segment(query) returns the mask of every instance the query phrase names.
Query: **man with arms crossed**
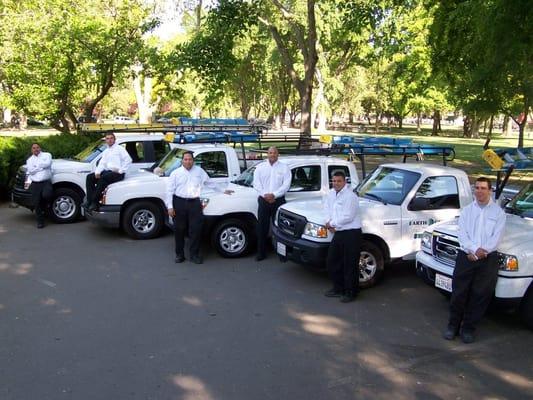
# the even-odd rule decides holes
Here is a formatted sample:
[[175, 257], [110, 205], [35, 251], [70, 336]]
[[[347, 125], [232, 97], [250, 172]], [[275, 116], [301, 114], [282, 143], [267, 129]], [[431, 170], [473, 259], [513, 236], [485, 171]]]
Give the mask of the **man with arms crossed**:
[[87, 200], [85, 205], [89, 211], [97, 210], [100, 197], [105, 189], [109, 184], [123, 180], [126, 172], [133, 161], [127, 151], [121, 146], [115, 143], [116, 138], [112, 132], [105, 135], [105, 140], [108, 147], [104, 151], [95, 172], [86, 176], [86, 184]]
[[494, 292], [498, 275], [498, 257], [496, 251], [503, 234], [505, 223], [505, 212], [491, 199], [491, 183], [488, 178], [480, 177], [475, 182], [474, 196], [475, 200], [462, 210], [458, 222], [459, 233], [458, 237], [461, 248], [457, 257], [452, 280], [452, 293], [448, 326], [443, 336], [448, 340], [453, 340], [460, 331], [463, 343], [470, 343], [475, 340], [474, 333], [477, 324], [481, 319], [489, 304]]
[[45, 211], [53, 194], [53, 190], [51, 182], [52, 172], [51, 174], [52, 157], [50, 153], [42, 152], [39, 143], [33, 143], [31, 149], [32, 155], [26, 160], [26, 168], [27, 174], [25, 184], [25, 188], [30, 190], [37, 221], [37, 228], [44, 228], [44, 221]]
[[289, 168], [285, 163], [278, 161], [279, 153], [277, 147], [269, 147], [267, 155], [267, 160], [258, 165], [254, 173], [253, 182], [253, 187], [258, 193], [258, 214], [257, 237], [257, 250], [256, 261], [260, 261], [266, 258], [266, 244], [271, 221], [276, 211], [281, 205], [285, 203], [285, 193], [289, 190], [291, 182], [291, 172]]

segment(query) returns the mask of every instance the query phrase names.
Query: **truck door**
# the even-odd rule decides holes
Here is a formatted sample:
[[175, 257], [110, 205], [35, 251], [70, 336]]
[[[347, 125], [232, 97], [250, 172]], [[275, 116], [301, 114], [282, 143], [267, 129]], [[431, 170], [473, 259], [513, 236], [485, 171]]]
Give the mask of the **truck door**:
[[413, 252], [418, 251], [419, 247], [420, 236], [428, 225], [438, 222], [452, 219], [459, 214], [460, 208], [460, 203], [457, 179], [453, 176], [435, 176], [424, 179], [412, 197], [405, 200], [403, 210], [402, 235], [406, 243], [411, 243]]
[[208, 175], [211, 178], [216, 182], [223, 183], [229, 182], [230, 176], [229, 178], [228, 163], [226, 153], [222, 150], [217, 151], [208, 151], [200, 153], [195, 153], [194, 160], [195, 164], [203, 169]]
[[322, 194], [321, 190], [322, 186], [321, 165], [303, 165], [299, 166], [296, 166], [291, 169], [291, 185], [289, 190], [286, 194], [286, 201], [303, 200], [303, 199], [308, 200], [314, 198], [319, 198]]

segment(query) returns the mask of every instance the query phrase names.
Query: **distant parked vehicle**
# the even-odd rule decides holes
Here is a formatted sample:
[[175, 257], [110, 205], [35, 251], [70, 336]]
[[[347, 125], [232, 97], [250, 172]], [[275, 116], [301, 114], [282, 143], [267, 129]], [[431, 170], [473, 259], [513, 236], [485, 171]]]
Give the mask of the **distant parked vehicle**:
[[116, 116], [109, 122], [119, 124], [132, 124], [136, 123], [136, 120], [132, 119], [131, 117], [123, 116]]

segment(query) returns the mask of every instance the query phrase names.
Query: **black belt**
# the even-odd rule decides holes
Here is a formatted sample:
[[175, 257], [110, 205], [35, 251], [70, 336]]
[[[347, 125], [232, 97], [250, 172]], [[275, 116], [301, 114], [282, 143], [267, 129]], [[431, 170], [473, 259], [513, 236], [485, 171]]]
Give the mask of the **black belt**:
[[200, 199], [198, 197], [194, 198], [185, 198], [174, 195], [173, 197], [180, 200], [187, 201], [196, 201]]

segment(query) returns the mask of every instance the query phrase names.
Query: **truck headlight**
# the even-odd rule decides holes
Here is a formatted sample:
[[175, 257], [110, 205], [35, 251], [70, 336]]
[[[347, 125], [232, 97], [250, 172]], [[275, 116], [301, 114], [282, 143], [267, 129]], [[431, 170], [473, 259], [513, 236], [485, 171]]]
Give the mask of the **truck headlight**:
[[327, 230], [325, 226], [308, 222], [305, 226], [303, 234], [308, 236], [320, 238], [327, 238]]
[[498, 253], [499, 261], [499, 269], [505, 271], [517, 271], [519, 270], [518, 259], [513, 255], [506, 254], [502, 253]]
[[423, 250], [428, 250], [431, 254], [432, 242], [432, 233], [426, 231], [422, 233], [421, 240], [421, 246]]
[[203, 209], [207, 206], [209, 202], [209, 198], [200, 198], [200, 200], [202, 208]]

